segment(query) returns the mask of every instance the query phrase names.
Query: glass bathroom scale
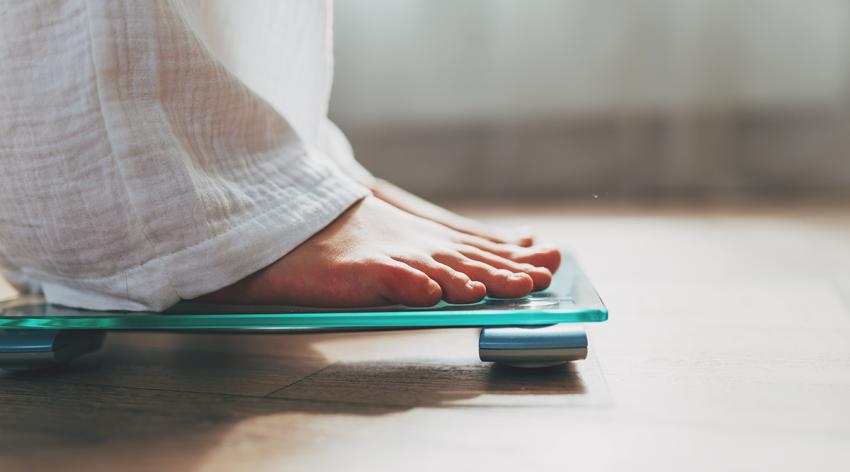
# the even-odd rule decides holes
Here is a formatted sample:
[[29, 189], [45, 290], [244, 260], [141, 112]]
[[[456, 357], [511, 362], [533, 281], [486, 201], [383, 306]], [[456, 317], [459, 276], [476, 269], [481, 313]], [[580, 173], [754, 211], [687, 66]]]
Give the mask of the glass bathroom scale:
[[587, 278], [572, 258], [565, 254], [564, 261], [548, 289], [519, 299], [486, 298], [478, 303], [462, 305], [443, 303], [427, 308], [390, 306], [361, 309], [322, 309], [301, 307], [229, 305], [181, 302], [165, 312], [113, 312], [89, 311], [48, 304], [38, 297], [24, 296], [0, 304], [0, 330], [95, 330], [114, 331], [205, 330], [283, 332], [409, 329], [463, 327], [514, 326], [539, 326], [565, 323], [598, 322], [607, 320], [607, 310]]
[[517, 299], [486, 298], [478, 303], [461, 305], [444, 303], [425, 308], [390, 306], [355, 309], [320, 309], [308, 307], [212, 304], [191, 302], [181, 302], [165, 312], [117, 312], [89, 311], [48, 304], [40, 297], [27, 295], [0, 303], [0, 370], [30, 370], [66, 364], [79, 357], [97, 351], [103, 343], [106, 333], [122, 331], [159, 331], [292, 334], [318, 332], [370, 331], [440, 328], [480, 327], [479, 356], [482, 361], [503, 363], [521, 367], [548, 367], [586, 358], [588, 337], [579, 323], [606, 321], [608, 316], [607, 310], [588, 279], [572, 258], [565, 254], [562, 266], [548, 289]]

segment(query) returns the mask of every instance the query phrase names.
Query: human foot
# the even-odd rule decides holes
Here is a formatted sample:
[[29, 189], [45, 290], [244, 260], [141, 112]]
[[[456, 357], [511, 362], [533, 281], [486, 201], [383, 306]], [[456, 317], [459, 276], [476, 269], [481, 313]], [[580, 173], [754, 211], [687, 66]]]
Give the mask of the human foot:
[[260, 303], [334, 307], [353, 306], [370, 306], [398, 303], [411, 306], [430, 306], [442, 299], [454, 303], [470, 303], [480, 300], [485, 294], [509, 298], [524, 296], [533, 290], [548, 287], [553, 274], [546, 267], [560, 261], [560, 253], [524, 249], [541, 262], [535, 266], [506, 258], [506, 246], [460, 232], [403, 211], [374, 197], [366, 197], [317, 234], [268, 267], [234, 284], [202, 297], [206, 301], [233, 303]]

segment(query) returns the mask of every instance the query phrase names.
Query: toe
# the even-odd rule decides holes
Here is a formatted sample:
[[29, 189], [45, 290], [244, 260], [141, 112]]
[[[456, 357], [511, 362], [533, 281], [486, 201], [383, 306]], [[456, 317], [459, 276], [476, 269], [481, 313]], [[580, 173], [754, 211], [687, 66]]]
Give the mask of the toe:
[[533, 290], [534, 282], [529, 275], [521, 272], [515, 273], [505, 269], [501, 269], [477, 260], [471, 259], [459, 253], [435, 255], [435, 259], [466, 275], [473, 280], [483, 283], [489, 296], [504, 298], [516, 298], [525, 296]]
[[499, 256], [505, 259], [520, 263], [530, 264], [537, 267], [544, 267], [548, 269], [550, 273], [556, 272], [561, 262], [561, 254], [559, 250], [554, 248], [539, 246], [534, 246], [524, 247], [513, 244], [501, 244], [490, 241], [483, 238], [464, 235], [455, 239], [461, 243]]
[[516, 245], [524, 247], [531, 246], [534, 241], [531, 228], [527, 227], [522, 227], [515, 230], [506, 230], [460, 216], [454, 214], [454, 217], [442, 222], [443, 224], [463, 234], [478, 238], [499, 244], [507, 244]]
[[524, 226], [517, 229], [515, 233], [516, 235], [513, 239], [514, 244], [523, 247], [531, 247], [534, 243], [534, 238], [533, 233], [531, 227]]
[[403, 305], [420, 307], [431, 306], [439, 302], [443, 296], [441, 286], [425, 273], [407, 264], [393, 260], [389, 260], [380, 264], [380, 280], [382, 288], [381, 293], [384, 299], [392, 303], [398, 303]]
[[547, 268], [551, 273], [555, 273], [560, 266], [562, 258], [561, 252], [559, 249], [551, 247], [531, 247], [516, 256], [513, 260], [519, 262], [531, 264], [535, 266]]
[[552, 273], [547, 268], [513, 260], [472, 246], [461, 246], [458, 251], [467, 257], [484, 263], [497, 268], [508, 270], [515, 273], [524, 273], [530, 276], [534, 284], [534, 290], [542, 290], [546, 288], [551, 284], [552, 278]]
[[455, 240], [458, 242], [465, 245], [474, 247], [500, 256], [509, 259], [514, 259], [525, 252], [525, 249], [515, 244], [500, 243], [494, 242], [484, 238], [473, 236], [461, 235]]
[[498, 244], [503, 244], [514, 245], [522, 247], [528, 247], [532, 245], [534, 241], [532, 234], [528, 231], [519, 230], [513, 231], [504, 231], [484, 225], [480, 225], [477, 229], [470, 231], [466, 231], [466, 233], [489, 241]]
[[429, 257], [419, 257], [415, 258], [398, 258], [399, 261], [407, 264], [423, 272], [440, 285], [444, 300], [450, 303], [461, 304], [473, 303], [481, 300], [486, 294], [486, 288], [481, 282], [473, 281], [464, 273], [456, 270]]

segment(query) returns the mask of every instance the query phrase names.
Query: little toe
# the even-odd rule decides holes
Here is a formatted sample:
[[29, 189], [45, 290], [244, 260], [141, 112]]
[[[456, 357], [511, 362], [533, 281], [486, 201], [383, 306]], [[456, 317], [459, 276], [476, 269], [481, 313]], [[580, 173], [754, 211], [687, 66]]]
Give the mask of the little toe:
[[405, 263], [421, 271], [439, 284], [442, 290], [443, 299], [449, 303], [462, 304], [474, 303], [481, 300], [486, 294], [486, 287], [480, 282], [471, 280], [469, 276], [431, 258], [397, 258], [398, 261]]

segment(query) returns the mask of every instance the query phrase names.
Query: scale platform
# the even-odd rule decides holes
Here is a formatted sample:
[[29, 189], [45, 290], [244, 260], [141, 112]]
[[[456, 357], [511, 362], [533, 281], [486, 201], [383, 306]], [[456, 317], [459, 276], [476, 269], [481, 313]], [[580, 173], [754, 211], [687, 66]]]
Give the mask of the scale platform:
[[115, 312], [89, 311], [48, 304], [40, 297], [28, 295], [0, 303], [0, 369], [26, 369], [65, 363], [99, 348], [106, 333], [112, 331], [160, 331], [293, 334], [323, 332], [370, 331], [480, 327], [479, 349], [481, 360], [524, 366], [537, 367], [584, 359], [587, 351], [587, 337], [580, 323], [606, 321], [608, 316], [607, 310], [590, 282], [572, 257], [565, 253], [563, 264], [548, 289], [517, 299], [486, 298], [478, 303], [461, 305], [442, 302], [429, 308], [392, 306], [357, 309], [324, 309], [308, 307], [215, 304], [182, 302], [164, 312]]

